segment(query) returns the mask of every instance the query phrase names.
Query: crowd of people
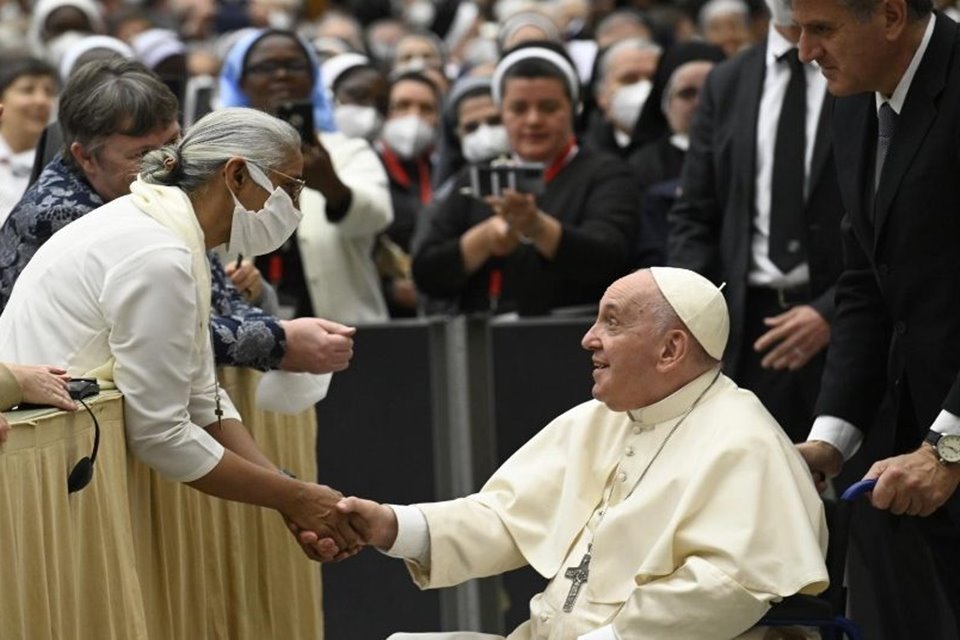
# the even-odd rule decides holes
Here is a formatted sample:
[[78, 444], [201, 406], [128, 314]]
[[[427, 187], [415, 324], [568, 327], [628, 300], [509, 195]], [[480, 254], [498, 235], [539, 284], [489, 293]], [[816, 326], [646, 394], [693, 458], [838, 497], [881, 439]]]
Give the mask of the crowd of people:
[[[31, 402], [75, 410], [65, 388], [69, 376], [91, 376], [124, 392], [128, 449], [166, 476], [217, 496], [277, 509], [310, 559], [343, 560], [369, 544], [406, 560], [419, 586], [443, 586], [529, 563], [551, 581], [513, 638], [733, 637], [747, 630], [781, 597], [824, 588], [822, 492], [872, 435], [873, 508], [887, 513], [872, 536], [879, 561], [862, 569], [878, 586], [871, 595], [889, 638], [900, 638], [943, 594], [960, 626], [960, 369], [960, 317], [951, 249], [957, 237], [960, 49], [956, 7], [931, 0], [350, 0], [322, 2], [284, 0], [0, 0], [0, 363], [0, 410]], [[348, 368], [359, 326], [415, 316], [471, 314], [543, 316], [563, 313], [598, 318], [582, 342], [594, 361], [594, 401], [558, 417], [468, 499], [415, 507], [387, 506], [284, 474], [259, 451], [214, 375], [220, 364], [320, 374]], [[891, 567], [922, 574], [927, 593], [898, 594]], [[898, 566], [897, 545], [923, 545], [930, 566]], [[0, 415], [0, 443], [10, 428]]]

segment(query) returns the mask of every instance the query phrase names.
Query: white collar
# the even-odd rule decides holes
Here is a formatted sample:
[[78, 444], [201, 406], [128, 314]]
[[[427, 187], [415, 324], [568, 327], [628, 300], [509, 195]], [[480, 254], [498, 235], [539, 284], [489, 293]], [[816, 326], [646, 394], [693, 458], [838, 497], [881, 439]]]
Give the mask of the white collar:
[[680, 150], [685, 152], [689, 150], [690, 142], [689, 134], [676, 133], [671, 135], [669, 139], [671, 145]]
[[798, 46], [791, 42], [775, 29], [772, 20], [768, 29], [768, 36], [766, 58], [766, 62], [767, 66], [777, 63], [783, 55], [787, 53], [790, 49], [794, 49]]
[[931, 39], [936, 20], [935, 15], [931, 14], [927, 19], [927, 25], [922, 40], [913, 57], [892, 95], [887, 99], [878, 92], [875, 92], [876, 107], [878, 112], [884, 102], [888, 102], [895, 113], [900, 115], [909, 89], [921, 61]]
[[716, 380], [720, 372], [719, 365], [710, 369], [663, 399], [641, 408], [626, 411], [631, 421], [653, 426], [679, 416], [692, 409], [695, 403]]

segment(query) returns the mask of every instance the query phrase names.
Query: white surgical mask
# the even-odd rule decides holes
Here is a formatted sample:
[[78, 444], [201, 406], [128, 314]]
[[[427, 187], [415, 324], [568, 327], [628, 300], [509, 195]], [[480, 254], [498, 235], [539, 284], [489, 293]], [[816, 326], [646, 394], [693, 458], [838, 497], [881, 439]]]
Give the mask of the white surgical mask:
[[613, 122], [624, 131], [632, 132], [652, 88], [651, 80], [644, 79], [632, 84], [620, 87], [613, 94], [610, 107], [610, 117]]
[[506, 130], [503, 125], [492, 125], [482, 124], [474, 131], [464, 135], [461, 145], [464, 157], [468, 162], [477, 163], [491, 160], [499, 156], [509, 154], [510, 150], [509, 142]]
[[302, 213], [297, 209], [288, 193], [280, 187], [274, 187], [264, 172], [251, 162], [247, 161], [246, 166], [252, 180], [270, 194], [262, 209], [255, 211], [249, 210], [242, 205], [234, 193], [230, 190], [234, 203], [231, 231], [227, 251], [232, 254], [243, 254], [247, 256], [265, 255], [279, 248], [295, 231], [302, 217]]
[[402, 158], [407, 159], [412, 159], [420, 155], [434, 144], [436, 136], [436, 129], [417, 115], [409, 115], [388, 120], [383, 127], [382, 138], [385, 144]]
[[374, 107], [350, 104], [334, 106], [333, 118], [338, 130], [350, 137], [366, 139], [371, 142], [378, 136], [382, 127], [382, 117]]

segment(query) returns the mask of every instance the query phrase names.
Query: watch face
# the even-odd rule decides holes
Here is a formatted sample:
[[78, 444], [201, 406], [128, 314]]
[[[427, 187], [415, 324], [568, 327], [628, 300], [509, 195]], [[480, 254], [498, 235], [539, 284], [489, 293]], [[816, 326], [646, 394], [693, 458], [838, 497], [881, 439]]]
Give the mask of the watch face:
[[939, 456], [946, 462], [953, 463], [960, 462], [960, 435], [945, 434], [939, 440], [936, 446]]

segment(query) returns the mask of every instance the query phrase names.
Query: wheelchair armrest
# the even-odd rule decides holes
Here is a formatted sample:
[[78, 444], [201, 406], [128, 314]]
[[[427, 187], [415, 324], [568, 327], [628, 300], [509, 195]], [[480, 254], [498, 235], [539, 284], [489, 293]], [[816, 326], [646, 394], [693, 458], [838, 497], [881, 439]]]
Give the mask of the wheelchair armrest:
[[827, 600], [821, 597], [802, 594], [798, 594], [784, 598], [779, 603], [774, 603], [758, 624], [762, 625], [765, 623], [770, 624], [782, 620], [790, 621], [800, 619], [831, 618], [837, 614], [833, 605]]

